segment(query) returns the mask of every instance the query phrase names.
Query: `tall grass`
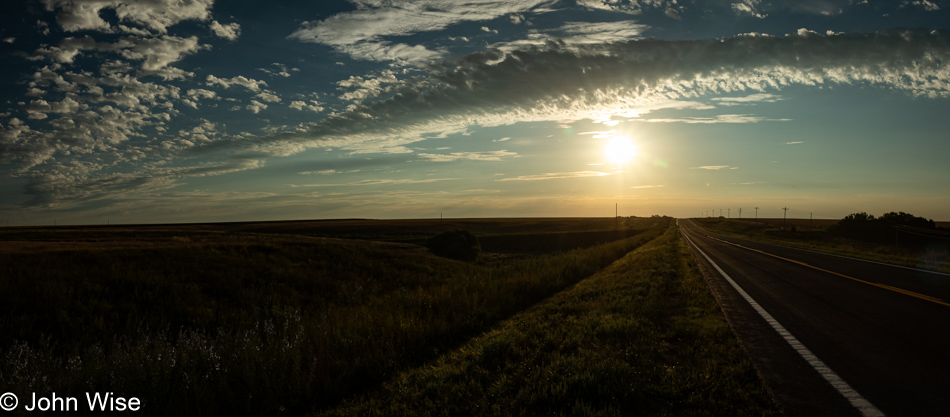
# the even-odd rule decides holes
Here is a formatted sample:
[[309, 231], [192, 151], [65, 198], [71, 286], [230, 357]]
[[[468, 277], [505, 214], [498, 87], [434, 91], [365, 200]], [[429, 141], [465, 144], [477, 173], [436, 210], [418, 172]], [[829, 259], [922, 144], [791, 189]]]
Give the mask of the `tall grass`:
[[495, 268], [440, 259], [407, 246], [296, 237], [244, 236], [237, 242], [192, 243], [184, 236], [178, 245], [150, 248], [0, 253], [0, 347], [0, 392], [69, 396], [98, 391], [138, 397], [149, 415], [254, 415], [303, 412], [324, 409], [354, 395], [369, 392], [400, 371], [433, 359], [500, 321], [590, 275], [664, 232], [662, 226], [630, 238], [593, 247], [517, 260]]
[[402, 372], [377, 392], [349, 400], [342, 407], [320, 414], [326, 416], [560, 416], [769, 415], [778, 414], [753, 368], [729, 328], [677, 232], [673, 230], [624, 257], [609, 268], [510, 318], [493, 329], [428, 365]]

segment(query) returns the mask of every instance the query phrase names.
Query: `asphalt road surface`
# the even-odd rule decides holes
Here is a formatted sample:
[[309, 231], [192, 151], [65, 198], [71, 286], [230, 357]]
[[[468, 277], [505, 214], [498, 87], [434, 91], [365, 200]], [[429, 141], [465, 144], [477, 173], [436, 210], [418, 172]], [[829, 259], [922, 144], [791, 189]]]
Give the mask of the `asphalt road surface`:
[[911, 269], [734, 238], [708, 232], [688, 220], [678, 220], [678, 224], [731, 325], [750, 354], [778, 404], [790, 415], [850, 415], [925, 416], [950, 415], [950, 275]]

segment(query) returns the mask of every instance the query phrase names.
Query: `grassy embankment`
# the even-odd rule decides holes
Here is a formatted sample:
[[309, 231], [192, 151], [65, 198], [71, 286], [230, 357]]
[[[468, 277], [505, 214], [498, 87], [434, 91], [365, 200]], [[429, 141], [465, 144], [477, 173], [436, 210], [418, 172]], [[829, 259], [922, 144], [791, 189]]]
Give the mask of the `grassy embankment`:
[[434, 257], [414, 245], [328, 239], [289, 235], [200, 233], [188, 234], [188, 228], [135, 237], [100, 235], [93, 245], [79, 240], [89, 233], [56, 231], [64, 241], [6, 242], [0, 252], [0, 392], [81, 397], [86, 392], [113, 392], [117, 395], [140, 398], [148, 415], [266, 415], [284, 412], [295, 414], [326, 409], [345, 399], [374, 390], [398, 373], [434, 359], [501, 321], [592, 274], [664, 232], [671, 219], [636, 219], [630, 226], [644, 231], [630, 238], [579, 249], [510, 259], [488, 265], [468, 264]]
[[694, 264], [675, 227], [599, 273], [515, 316], [430, 364], [402, 372], [377, 392], [353, 399], [337, 409], [326, 411], [322, 416], [404, 416], [457, 415], [461, 416], [532, 415], [576, 416], [625, 415], [778, 415], [746, 356], [738, 344]]
[[911, 248], [871, 243], [837, 236], [827, 232], [827, 226], [834, 222], [822, 221], [820, 226], [809, 227], [804, 224], [807, 220], [799, 222], [794, 231], [789, 228], [782, 230], [780, 218], [776, 224], [765, 221], [712, 218], [691, 219], [698, 225], [714, 232], [765, 242], [830, 253], [845, 256], [946, 273], [950, 273], [950, 252], [945, 245], [920, 248]]

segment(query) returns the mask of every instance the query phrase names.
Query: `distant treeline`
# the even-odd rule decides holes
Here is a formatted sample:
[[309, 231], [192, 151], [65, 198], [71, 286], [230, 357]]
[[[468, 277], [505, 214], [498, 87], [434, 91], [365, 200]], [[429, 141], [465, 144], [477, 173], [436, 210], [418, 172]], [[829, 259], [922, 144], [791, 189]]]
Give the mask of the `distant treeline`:
[[928, 219], [903, 212], [888, 212], [878, 218], [865, 212], [850, 214], [828, 229], [832, 233], [842, 236], [878, 243], [924, 244], [945, 239], [950, 239], [950, 232], [943, 238], [933, 219]]

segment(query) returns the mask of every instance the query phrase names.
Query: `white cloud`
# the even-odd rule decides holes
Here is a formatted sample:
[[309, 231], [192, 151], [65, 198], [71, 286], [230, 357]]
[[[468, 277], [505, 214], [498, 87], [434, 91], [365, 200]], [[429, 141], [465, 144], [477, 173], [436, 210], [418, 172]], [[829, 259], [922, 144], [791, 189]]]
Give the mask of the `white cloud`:
[[223, 38], [227, 39], [231, 41], [236, 41], [240, 35], [241, 31], [241, 26], [237, 23], [232, 23], [225, 25], [220, 24], [218, 21], [212, 21], [208, 28], [216, 35]]
[[276, 103], [281, 101], [280, 97], [276, 95], [273, 91], [266, 90], [261, 92], [254, 96], [254, 97], [258, 98], [262, 101], [270, 103]]
[[560, 27], [552, 29], [531, 29], [525, 38], [513, 41], [497, 43], [491, 46], [504, 51], [511, 51], [530, 46], [542, 47], [551, 42], [556, 41], [569, 46], [579, 47], [584, 45], [604, 43], [628, 41], [641, 38], [641, 34], [650, 27], [633, 21], [626, 20], [613, 22], [566, 22]]
[[462, 2], [447, 0], [437, 0], [422, 2], [411, 0], [398, 0], [383, 2], [372, 0], [354, 0], [358, 10], [337, 14], [321, 21], [307, 22], [289, 37], [300, 41], [324, 44], [351, 55], [354, 59], [391, 60], [402, 60], [409, 63], [417, 63], [441, 57], [440, 52], [429, 50], [420, 45], [394, 44], [384, 38], [442, 30], [453, 24], [468, 21], [485, 21], [503, 16], [530, 11], [542, 5], [551, 4], [552, 0], [477, 0]]
[[373, 61], [393, 61], [405, 64], [422, 64], [439, 59], [445, 54], [445, 49], [431, 50], [422, 45], [410, 45], [403, 43], [394, 43], [387, 41], [380, 41], [378, 42], [365, 42], [348, 45], [341, 45], [337, 47], [340, 51], [349, 55], [354, 59]]
[[596, 10], [603, 10], [638, 15], [644, 12], [645, 9], [653, 8], [670, 10], [677, 4], [677, 0], [578, 0], [578, 5]]
[[65, 31], [96, 30], [106, 32], [118, 31], [122, 27], [114, 28], [100, 16], [104, 9], [112, 9], [120, 21], [137, 24], [160, 33], [166, 33], [167, 27], [186, 20], [207, 20], [210, 16], [210, 10], [214, 0], [156, 0], [142, 1], [104, 0], [42, 0], [48, 11], [58, 11], [57, 21]]
[[[261, 166], [263, 158], [296, 154], [308, 148], [333, 148], [353, 152], [407, 153], [406, 145], [437, 135], [464, 133], [472, 126], [492, 127], [532, 121], [600, 120], [641, 115], [645, 109], [702, 109], [699, 99], [718, 94], [743, 97], [748, 104], [768, 100], [755, 93], [775, 93], [791, 85], [818, 87], [841, 85], [884, 88], [923, 97], [950, 97], [950, 35], [942, 31], [896, 30], [869, 34], [833, 35], [806, 32], [783, 37], [741, 36], [710, 40], [603, 42], [578, 47], [554, 43], [541, 47], [527, 47], [510, 56], [492, 49], [472, 54], [447, 67], [433, 68], [426, 75], [386, 84], [384, 74], [353, 80], [341, 88], [368, 91], [352, 98], [352, 110], [337, 112], [318, 122], [265, 135], [239, 135], [219, 141], [206, 132], [189, 132], [164, 150], [164, 141], [151, 139], [166, 126], [183, 97], [193, 101], [215, 97], [196, 89], [184, 90], [172, 83], [162, 84], [139, 81], [128, 62], [107, 60], [100, 67], [100, 77], [78, 70], [69, 72], [65, 63], [51, 63], [36, 70], [26, 87], [34, 94], [0, 130], [0, 161], [9, 164], [8, 177], [30, 179], [31, 205], [73, 198], [97, 198], [127, 190], [153, 190], [174, 185], [181, 176], [231, 172]], [[237, 84], [259, 94], [267, 84], [241, 76], [229, 78], [206, 77], [206, 84], [227, 88]], [[612, 175], [604, 172], [581, 171], [521, 176], [502, 180], [523, 181]], [[742, 114], [691, 119], [698, 123], [751, 122], [770, 120]], [[257, 100], [234, 107], [261, 112], [267, 104]], [[201, 160], [221, 159], [211, 165], [186, 166], [196, 160], [192, 155], [202, 155]], [[290, 106], [303, 110], [318, 103], [295, 100]], [[83, 164], [80, 156], [103, 158], [95, 164]], [[124, 49], [134, 51], [140, 44], [130, 41]], [[211, 142], [201, 145], [202, 134]], [[709, 100], [720, 105], [729, 100]]]
[[517, 152], [510, 152], [506, 150], [502, 150], [498, 151], [468, 152], [458, 152], [447, 154], [437, 154], [419, 153], [419, 157], [432, 161], [441, 162], [445, 162], [459, 160], [488, 161], [501, 161], [503, 157], [517, 156]]
[[202, 99], [210, 99], [215, 100], [219, 99], [216, 92], [210, 90], [200, 89], [191, 89], [187, 90], [186, 95], [195, 99], [201, 98]]
[[[35, 60], [47, 59], [54, 62], [66, 64], [73, 63], [74, 59], [84, 51], [89, 50], [104, 52], [113, 52], [126, 59], [136, 61], [142, 61], [141, 69], [146, 72], [155, 72], [163, 70], [170, 64], [178, 61], [187, 55], [210, 47], [198, 44], [198, 38], [194, 36], [187, 38], [163, 35], [158, 37], [121, 37], [115, 43], [97, 42], [90, 36], [85, 36], [81, 38], [68, 37], [63, 39], [58, 46], [47, 46], [37, 49], [30, 59]], [[170, 78], [182, 78], [174, 76]]]
[[[681, 99], [714, 94], [730, 94], [778, 90], [791, 85], [814, 86], [856, 84], [902, 90], [918, 96], [950, 97], [950, 50], [947, 46], [949, 34], [917, 30], [902, 30], [870, 34], [769, 37], [740, 36], [709, 41], [636, 41], [590, 45], [583, 48], [566, 48], [555, 44], [543, 49], [529, 48], [512, 57], [493, 50], [473, 54], [459, 61], [459, 66], [400, 84], [387, 99], [354, 104], [349, 111], [336, 113], [300, 132], [230, 142], [225, 146], [283, 155], [311, 147], [335, 147], [357, 152], [405, 151], [405, 145], [425, 139], [426, 135], [463, 133], [472, 125], [491, 127], [520, 122], [570, 120], [609, 120], [614, 117], [635, 117], [653, 106], [700, 108], [710, 106]], [[788, 120], [735, 114], [704, 118], [650, 119], [655, 122], [718, 123], [745, 123]]]
[[713, 166], [705, 166], [693, 167], [692, 169], [714, 170], [718, 170], [729, 169], [731, 170], [738, 169], [738, 167], [732, 167], [728, 165], [717, 165]]
[[789, 145], [802, 144], [805, 142], [803, 141], [790, 141], [792, 142], [787, 142], [784, 144]]
[[157, 38], [138, 39], [134, 38], [123, 38], [116, 46], [123, 49], [119, 52], [123, 57], [133, 60], [143, 60], [142, 69], [148, 71], [158, 70], [181, 59], [184, 55], [210, 48], [205, 45], [199, 45], [197, 36], [183, 38], [172, 36], [162, 36]]
[[712, 98], [712, 100], [723, 106], [728, 106], [744, 104], [765, 103], [773, 103], [782, 100], [782, 97], [777, 95], [765, 93], [759, 93], [740, 97], [720, 97]]
[[385, 70], [377, 74], [372, 73], [364, 76], [351, 76], [347, 79], [336, 83], [342, 90], [347, 88], [352, 89], [339, 96], [340, 100], [361, 102], [388, 92], [399, 86], [405, 84], [397, 78], [392, 70]]
[[245, 106], [245, 109], [257, 114], [261, 111], [267, 109], [268, 106], [256, 100], [251, 100], [251, 104]]
[[303, 110], [307, 110], [315, 112], [320, 112], [324, 110], [324, 107], [321, 106], [319, 102], [315, 100], [311, 100], [309, 104], [304, 101], [296, 100], [291, 102], [289, 106], [290, 108], [303, 111]]
[[237, 76], [229, 78], [220, 78], [209, 74], [206, 78], [206, 84], [210, 86], [219, 85], [225, 88], [229, 88], [233, 85], [242, 86], [252, 91], [257, 92], [261, 91], [261, 86], [267, 86], [267, 82], [252, 79], [242, 76]]
[[579, 171], [575, 172], [553, 173], [547, 173], [535, 175], [529, 175], [499, 179], [495, 181], [532, 181], [556, 179], [571, 178], [600, 177], [612, 175], [612, 173], [593, 171]]
[[791, 121], [791, 119], [783, 118], [777, 119], [773, 119], [756, 116], [733, 114], [726, 114], [713, 117], [696, 117], [664, 118], [638, 119], [639, 121], [655, 123], [676, 123], [699, 124], [713, 124], [724, 123], [733, 124], [756, 123], [767, 121]]
[[333, 169], [332, 169], [327, 170], [311, 171], [300, 172], [297, 174], [304, 175], [330, 175], [334, 174], [339, 173], [339, 172]]
[[434, 178], [432, 179], [415, 180], [409, 179], [372, 179], [346, 183], [334, 184], [307, 184], [297, 185], [289, 184], [285, 186], [293, 188], [308, 187], [346, 187], [359, 186], [382, 185], [422, 184], [453, 180], [457, 180], [457, 178]]
[[900, 6], [902, 8], [909, 6], [913, 6], [922, 8], [927, 11], [937, 11], [941, 8], [935, 3], [931, 1], [927, 0], [916, 0], [914, 1], [903, 1]]
[[290, 71], [299, 71], [299, 68], [292, 68], [288, 69], [286, 65], [279, 63], [272, 63], [270, 66], [275, 68], [258, 68], [258, 70], [266, 73], [273, 76], [290, 77], [291, 75]]
[[666, 186], [664, 185], [641, 185], [637, 186], [633, 186], [630, 188], [635, 189], [644, 189], [661, 188]]
[[760, 12], [760, 6], [761, 0], [742, 0], [741, 2], [733, 3], [732, 6], [733, 10], [737, 13], [741, 15], [746, 14], [762, 19], [768, 16], [766, 13]]

